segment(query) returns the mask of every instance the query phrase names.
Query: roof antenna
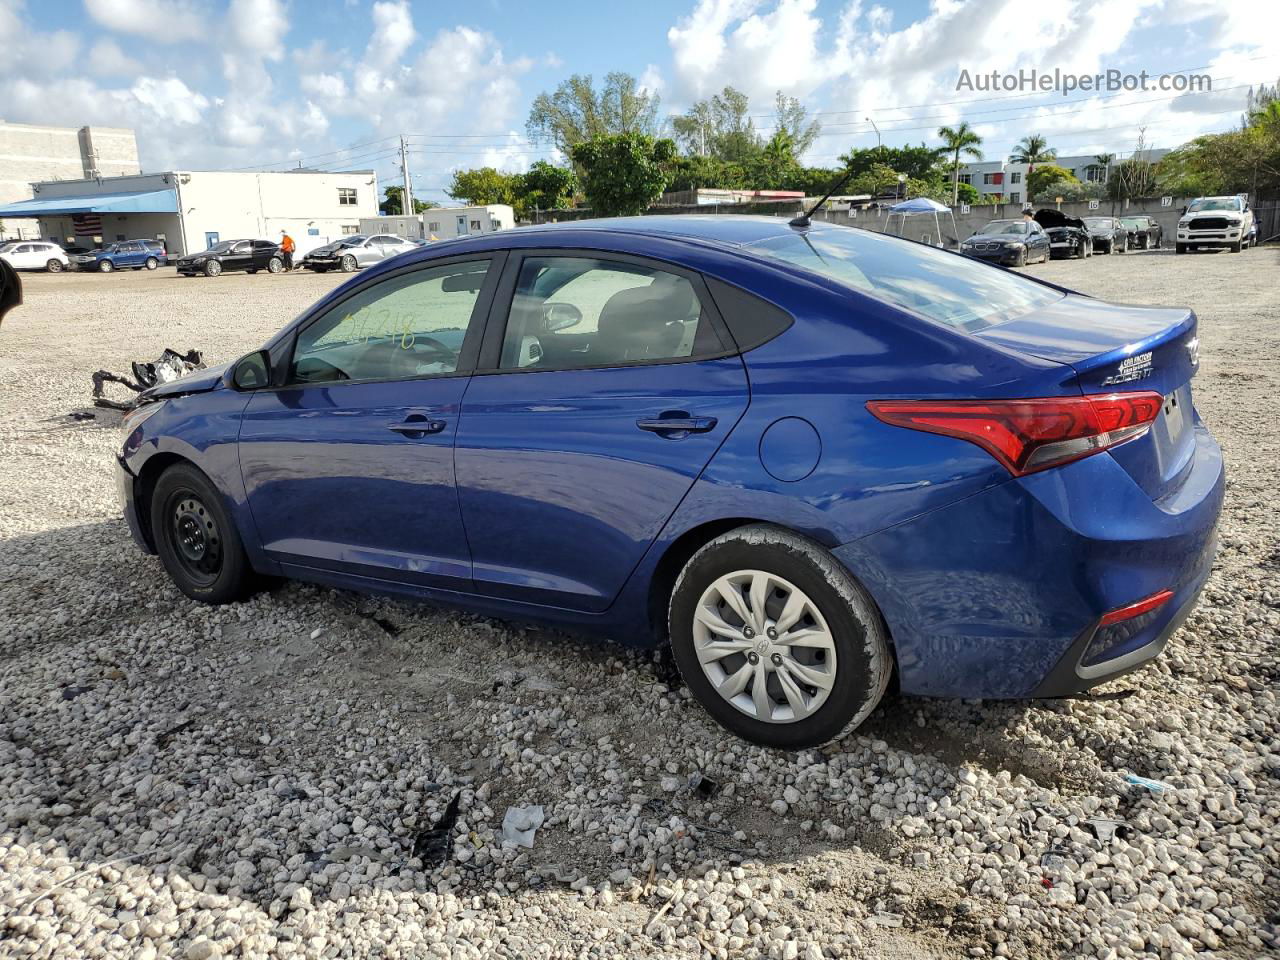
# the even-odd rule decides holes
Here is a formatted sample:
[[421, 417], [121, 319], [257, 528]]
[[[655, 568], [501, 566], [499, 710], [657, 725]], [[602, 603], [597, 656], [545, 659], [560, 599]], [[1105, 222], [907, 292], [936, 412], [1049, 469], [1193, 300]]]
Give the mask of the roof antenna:
[[838, 179], [830, 188], [824, 196], [807, 211], [803, 212], [798, 216], [789, 221], [789, 226], [800, 228], [811, 226], [811, 216], [834, 194], [846, 184], [853, 174], [852, 168], [847, 168], [843, 176]]

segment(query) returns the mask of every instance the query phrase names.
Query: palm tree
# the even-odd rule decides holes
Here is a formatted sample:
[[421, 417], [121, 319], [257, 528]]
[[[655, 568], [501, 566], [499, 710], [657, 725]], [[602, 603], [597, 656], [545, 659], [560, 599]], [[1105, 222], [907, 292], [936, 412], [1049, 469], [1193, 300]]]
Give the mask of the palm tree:
[[958, 203], [958, 172], [961, 154], [977, 160], [981, 160], [983, 155], [979, 147], [983, 139], [974, 132], [967, 122], [961, 122], [957, 127], [941, 126], [936, 134], [944, 141], [944, 150], [953, 155], [953, 207]]
[[1103, 183], [1105, 184], [1109, 179], [1109, 172], [1111, 164], [1115, 161], [1115, 155], [1112, 153], [1100, 153], [1094, 158], [1097, 165], [1103, 167], [1104, 171]]
[[1039, 135], [1028, 135], [1017, 144], [1009, 158], [1010, 162], [1027, 164], [1027, 199], [1031, 201], [1030, 188], [1030, 178], [1036, 164], [1056, 161], [1056, 150], [1048, 147], [1046, 139]]

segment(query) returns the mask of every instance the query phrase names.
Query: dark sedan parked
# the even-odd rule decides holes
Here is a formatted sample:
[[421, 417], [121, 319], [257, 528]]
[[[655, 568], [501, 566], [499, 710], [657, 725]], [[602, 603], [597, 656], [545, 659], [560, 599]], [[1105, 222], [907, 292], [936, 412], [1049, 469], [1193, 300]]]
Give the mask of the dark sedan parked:
[[1162, 247], [1162, 227], [1156, 220], [1149, 216], [1122, 217], [1120, 221], [1126, 230], [1129, 244], [1139, 249], [1154, 249]]
[[1084, 223], [1092, 239], [1094, 253], [1125, 253], [1128, 248], [1128, 232], [1119, 219], [1112, 217], [1086, 217]]
[[1046, 261], [1050, 258], [1051, 250], [1049, 237], [1041, 226], [1033, 220], [1020, 219], [1016, 220], [994, 220], [961, 244], [961, 252], [967, 256], [1006, 265], [1021, 266], [1037, 261]]
[[242, 270], [252, 274], [262, 270], [278, 274], [283, 268], [283, 261], [278, 245], [274, 241], [242, 239], [221, 242], [202, 252], [182, 257], [176, 264], [178, 273], [187, 276], [202, 274], [214, 278], [223, 272]]
[[1090, 234], [1082, 220], [1069, 216], [1054, 208], [1045, 208], [1036, 212], [1034, 220], [1043, 227], [1049, 238], [1052, 257], [1077, 258], [1083, 259], [1092, 255], [1092, 240]]

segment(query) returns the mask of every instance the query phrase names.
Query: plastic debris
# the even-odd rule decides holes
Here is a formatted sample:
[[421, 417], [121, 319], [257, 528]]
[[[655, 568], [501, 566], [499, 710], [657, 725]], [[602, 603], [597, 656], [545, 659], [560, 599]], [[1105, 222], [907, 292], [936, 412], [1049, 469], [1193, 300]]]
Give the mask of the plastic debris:
[[878, 926], [886, 927], [899, 928], [903, 926], [903, 916], [881, 911], [869, 918], [869, 922]]
[[1084, 821], [1090, 827], [1098, 840], [1105, 842], [1115, 839], [1126, 839], [1130, 831], [1129, 825], [1123, 821], [1095, 818]]
[[166, 348], [157, 360], [150, 362], [133, 362], [130, 367], [134, 379], [104, 370], [100, 370], [92, 374], [94, 404], [100, 407], [125, 411], [131, 410], [139, 404], [137, 395], [125, 402], [114, 400], [104, 396], [104, 384], [117, 383], [138, 394], [158, 384], [174, 381], [196, 370], [205, 368], [201, 352], [193, 349], [184, 354], [180, 354], [171, 348]]
[[1132, 785], [1139, 786], [1152, 792], [1160, 793], [1168, 791], [1172, 791], [1176, 788], [1169, 784], [1139, 776], [1128, 772], [1124, 777], [1125, 782]]
[[432, 827], [417, 834], [414, 841], [412, 856], [421, 859], [425, 865], [436, 866], [442, 864], [450, 849], [453, 829], [459, 815], [459, 806], [461, 795], [460, 791], [454, 794], [442, 816]]
[[533, 848], [536, 830], [544, 823], [544, 811], [541, 805], [508, 806], [502, 825], [502, 840], [528, 848]]

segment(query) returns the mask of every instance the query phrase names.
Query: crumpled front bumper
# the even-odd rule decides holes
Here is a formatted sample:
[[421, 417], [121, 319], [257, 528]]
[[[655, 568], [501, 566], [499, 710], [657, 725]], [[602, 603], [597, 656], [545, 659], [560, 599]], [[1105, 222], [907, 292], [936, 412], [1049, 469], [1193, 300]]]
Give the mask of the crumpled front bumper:
[[117, 488], [122, 504], [123, 515], [131, 536], [137, 545], [146, 553], [154, 554], [155, 550], [148, 539], [138, 512], [137, 495], [137, 479], [129, 470], [122, 457], [116, 456], [117, 467], [116, 472]]

